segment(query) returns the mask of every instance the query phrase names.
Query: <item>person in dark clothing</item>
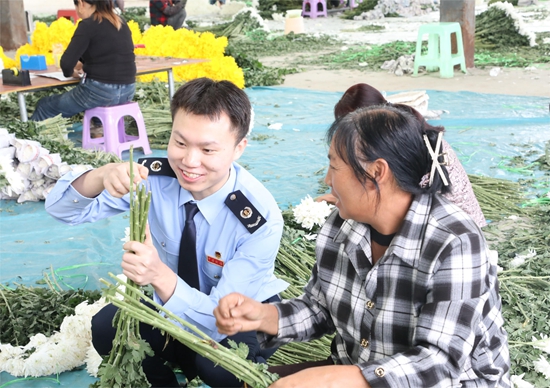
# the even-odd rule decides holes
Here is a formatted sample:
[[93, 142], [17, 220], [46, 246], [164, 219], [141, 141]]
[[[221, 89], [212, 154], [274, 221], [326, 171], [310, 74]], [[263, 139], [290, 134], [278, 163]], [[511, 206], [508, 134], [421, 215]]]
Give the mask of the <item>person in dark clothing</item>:
[[64, 117], [70, 117], [83, 111], [102, 106], [109, 106], [122, 104], [132, 101], [135, 90], [135, 82], [136, 70], [134, 50], [131, 32], [126, 22], [114, 13], [112, 1], [94, 0], [74, 0], [75, 7], [81, 20], [66, 50], [61, 58], [60, 65], [65, 77], [81, 78], [80, 84], [66, 93], [45, 97], [39, 101], [30, 120], [41, 121], [60, 114]]
[[126, 12], [125, 11], [124, 2], [124, 0], [113, 0], [114, 8], [119, 8], [122, 13]]
[[150, 0], [149, 2], [151, 25], [155, 26], [156, 25], [171, 26], [175, 29], [181, 28], [185, 20], [186, 16], [185, 7], [187, 0]]

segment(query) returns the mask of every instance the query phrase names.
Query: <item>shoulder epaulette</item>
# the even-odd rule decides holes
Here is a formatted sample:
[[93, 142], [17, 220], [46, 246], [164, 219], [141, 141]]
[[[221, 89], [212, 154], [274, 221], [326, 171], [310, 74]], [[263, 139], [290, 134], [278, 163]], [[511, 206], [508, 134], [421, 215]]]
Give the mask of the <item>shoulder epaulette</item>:
[[225, 203], [231, 211], [252, 235], [254, 232], [267, 222], [266, 220], [239, 189], [229, 194], [226, 199]]
[[137, 163], [147, 167], [149, 171], [149, 175], [157, 175], [166, 176], [174, 178], [177, 178], [175, 173], [170, 166], [167, 158], [140, 158]]

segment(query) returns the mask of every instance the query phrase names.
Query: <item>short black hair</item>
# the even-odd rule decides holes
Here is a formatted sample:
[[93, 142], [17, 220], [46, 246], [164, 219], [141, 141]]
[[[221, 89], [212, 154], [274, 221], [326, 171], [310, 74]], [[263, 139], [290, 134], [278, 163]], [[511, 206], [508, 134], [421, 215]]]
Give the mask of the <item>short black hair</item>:
[[232, 130], [236, 132], [237, 144], [248, 134], [250, 126], [251, 116], [251, 105], [247, 94], [230, 81], [215, 81], [205, 77], [192, 80], [181, 86], [174, 95], [171, 104], [172, 120], [179, 110], [196, 115], [203, 116], [207, 116], [212, 120], [217, 120], [223, 112], [227, 114], [231, 122]]
[[[450, 186], [446, 186], [437, 172], [431, 186], [421, 187], [420, 183], [425, 174], [431, 172], [432, 160], [423, 138], [425, 134], [434, 150], [440, 130], [425, 127], [416, 117], [409, 113], [395, 107], [378, 105], [359, 109], [344, 116], [334, 122], [327, 132], [327, 142], [333, 144], [336, 153], [344, 162], [350, 166], [357, 179], [364, 185], [368, 179], [378, 188], [377, 181], [364, 169], [364, 164], [372, 162], [378, 159], [383, 159], [388, 163], [397, 184], [402, 190], [414, 194], [440, 192], [444, 194], [450, 191]], [[445, 166], [441, 166], [448, 182], [448, 172]]]

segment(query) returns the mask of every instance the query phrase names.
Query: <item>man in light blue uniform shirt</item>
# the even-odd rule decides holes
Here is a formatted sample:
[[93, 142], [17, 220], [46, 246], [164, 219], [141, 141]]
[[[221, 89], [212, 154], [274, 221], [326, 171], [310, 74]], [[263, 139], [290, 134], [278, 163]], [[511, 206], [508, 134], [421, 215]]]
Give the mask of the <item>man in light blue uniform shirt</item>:
[[[274, 277], [274, 264], [283, 228], [281, 213], [273, 197], [262, 184], [236, 162], [246, 147], [251, 114], [250, 102], [243, 91], [227, 81], [218, 82], [203, 78], [188, 82], [177, 91], [172, 101], [173, 128], [167, 151], [168, 158], [145, 158], [135, 165], [137, 173], [134, 184], [146, 179], [152, 195], [149, 217], [149, 228], [144, 243], [132, 242], [125, 243], [122, 264], [123, 273], [139, 285], [153, 285], [155, 300], [226, 346], [228, 340], [217, 332], [213, 311], [220, 298], [232, 292], [238, 292], [260, 301], [272, 300], [287, 287], [287, 283]], [[46, 210], [58, 220], [73, 225], [105, 218], [129, 210], [129, 163], [111, 164], [79, 174], [69, 173], [59, 180], [46, 200]], [[155, 357], [149, 357], [142, 363], [151, 386], [163, 387], [178, 386], [174, 373], [165, 364], [165, 360], [179, 364], [187, 377], [192, 378], [197, 375], [210, 386], [242, 386], [238, 380], [229, 373], [172, 339], [164, 348], [165, 339], [158, 330], [142, 329], [141, 334], [155, 350]], [[182, 280], [182, 268], [178, 269], [182, 232], [186, 219], [185, 205], [189, 202], [196, 203], [199, 211], [193, 218], [196, 234], [196, 250], [199, 290]], [[109, 353], [115, 331], [111, 324], [116, 308], [110, 304], [92, 319], [93, 344], [101, 355]], [[246, 342], [250, 349], [249, 358], [255, 361], [264, 361], [254, 331], [230, 337], [237, 342]]]

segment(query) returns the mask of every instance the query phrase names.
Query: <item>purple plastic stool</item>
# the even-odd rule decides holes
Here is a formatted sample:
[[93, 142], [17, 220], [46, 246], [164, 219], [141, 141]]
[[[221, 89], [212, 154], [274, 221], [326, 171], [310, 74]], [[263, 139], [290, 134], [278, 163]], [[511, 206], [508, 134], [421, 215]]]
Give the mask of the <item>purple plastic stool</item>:
[[[327, 17], [327, 7], [326, 0], [303, 0], [302, 16], [308, 16], [311, 18], [317, 18], [318, 16], [322, 16]], [[309, 10], [306, 10], [306, 5], [309, 4]], [[321, 10], [318, 10], [318, 5], [321, 4]]]
[[[125, 104], [106, 107], [98, 107], [85, 111], [83, 122], [82, 147], [86, 149], [99, 149], [116, 155], [121, 158], [122, 151], [129, 150], [132, 145], [136, 148], [141, 147], [145, 155], [152, 153], [149, 144], [145, 124], [138, 103], [134, 102]], [[103, 137], [95, 138], [91, 138], [90, 133], [90, 125], [92, 117], [96, 117], [103, 123]], [[124, 116], [132, 116], [136, 122], [138, 130], [138, 136], [133, 136], [127, 135], [125, 131]]]

